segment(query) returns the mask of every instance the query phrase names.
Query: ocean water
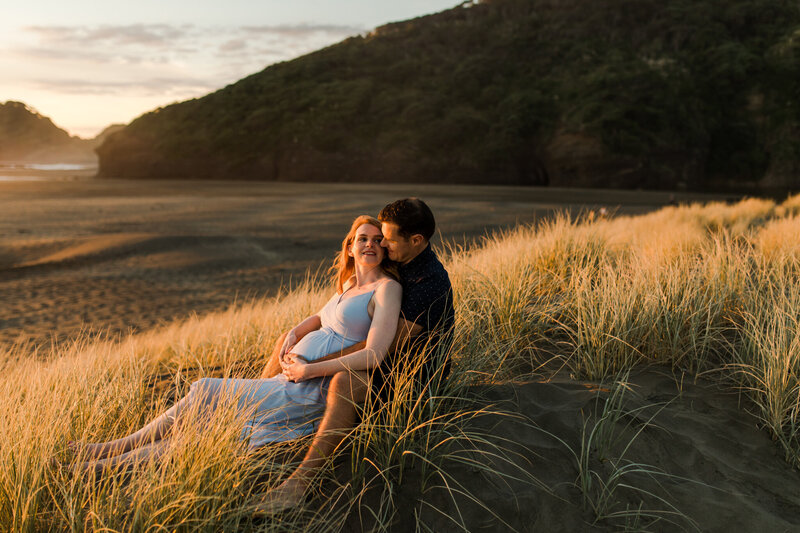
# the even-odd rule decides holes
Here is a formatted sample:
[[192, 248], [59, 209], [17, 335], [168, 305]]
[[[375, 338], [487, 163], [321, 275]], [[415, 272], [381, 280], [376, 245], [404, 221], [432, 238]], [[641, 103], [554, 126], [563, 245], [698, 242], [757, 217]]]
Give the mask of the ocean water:
[[88, 170], [95, 169], [97, 165], [75, 164], [69, 164], [59, 163], [57, 164], [30, 164], [25, 167], [33, 170], [54, 171], [63, 170], [61, 171], [78, 170]]
[[47, 181], [82, 178], [83, 179], [93, 176], [97, 170], [97, 164], [52, 163], [9, 163], [0, 163], [0, 182], [19, 181]]
[[41, 176], [14, 175], [4, 175], [0, 174], [0, 182], [17, 181], [47, 181], [55, 179], [53, 177]]

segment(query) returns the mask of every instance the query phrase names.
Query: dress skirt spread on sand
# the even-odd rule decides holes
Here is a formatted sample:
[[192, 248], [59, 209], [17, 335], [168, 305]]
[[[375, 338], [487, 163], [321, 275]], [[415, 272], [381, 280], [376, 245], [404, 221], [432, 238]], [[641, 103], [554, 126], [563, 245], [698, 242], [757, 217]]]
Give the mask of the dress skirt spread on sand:
[[[272, 442], [291, 440], [314, 432], [325, 407], [325, 399], [330, 377], [319, 378], [297, 383], [288, 381], [282, 373], [272, 378], [262, 379], [203, 378], [193, 383], [187, 397], [191, 405], [198, 401], [203, 401], [203, 407], [211, 410], [224, 398], [235, 399], [238, 410], [250, 414], [242, 436], [251, 449]], [[371, 324], [367, 308], [374, 290], [342, 300], [343, 294], [335, 294], [320, 311], [321, 328], [305, 335], [290, 352], [303, 356], [308, 361], [313, 361], [331, 353], [365, 340]]]

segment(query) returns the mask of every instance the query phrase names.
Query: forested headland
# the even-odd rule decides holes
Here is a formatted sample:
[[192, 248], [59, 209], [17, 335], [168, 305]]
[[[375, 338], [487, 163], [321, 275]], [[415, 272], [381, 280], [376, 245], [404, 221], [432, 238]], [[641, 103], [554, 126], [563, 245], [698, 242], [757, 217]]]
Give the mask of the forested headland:
[[790, 190], [800, 185], [800, 4], [787, 0], [495, 0], [466, 3], [441, 13], [390, 24], [291, 61], [276, 64], [207, 96], [153, 110], [109, 137], [98, 149], [101, 177], [156, 178], [465, 183], [704, 190], [765, 189]]

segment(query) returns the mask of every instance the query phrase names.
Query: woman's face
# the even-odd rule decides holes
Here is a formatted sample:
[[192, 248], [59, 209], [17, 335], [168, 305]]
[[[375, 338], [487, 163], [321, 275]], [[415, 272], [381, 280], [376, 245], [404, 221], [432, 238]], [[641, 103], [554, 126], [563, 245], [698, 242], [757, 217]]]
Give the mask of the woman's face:
[[350, 254], [354, 259], [357, 264], [368, 265], [379, 265], [384, 257], [385, 251], [380, 245], [383, 236], [380, 229], [370, 224], [363, 224], [358, 227], [352, 244], [350, 248]]

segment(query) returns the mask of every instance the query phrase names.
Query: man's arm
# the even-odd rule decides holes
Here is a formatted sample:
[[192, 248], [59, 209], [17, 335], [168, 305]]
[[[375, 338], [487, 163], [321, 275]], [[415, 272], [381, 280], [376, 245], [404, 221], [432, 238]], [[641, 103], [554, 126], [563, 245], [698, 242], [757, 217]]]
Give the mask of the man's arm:
[[[417, 324], [401, 318], [398, 321], [397, 331], [388, 351], [393, 353], [398, 346], [401, 346], [421, 333], [423, 328]], [[362, 341], [344, 349], [336, 351], [317, 359], [309, 364], [335, 359], [358, 351], [366, 347], [366, 341]]]
[[418, 336], [423, 331], [423, 327], [416, 323], [408, 321], [401, 317], [398, 322], [398, 326], [396, 334], [391, 346], [390, 347], [390, 352], [395, 352], [398, 348], [403, 346], [410, 342], [410, 340]]
[[353, 345], [331, 353], [325, 356], [319, 358], [315, 360], [312, 364], [317, 362], [326, 361], [338, 358], [355, 352], [365, 348], [366, 346], [366, 341], [362, 341]]

